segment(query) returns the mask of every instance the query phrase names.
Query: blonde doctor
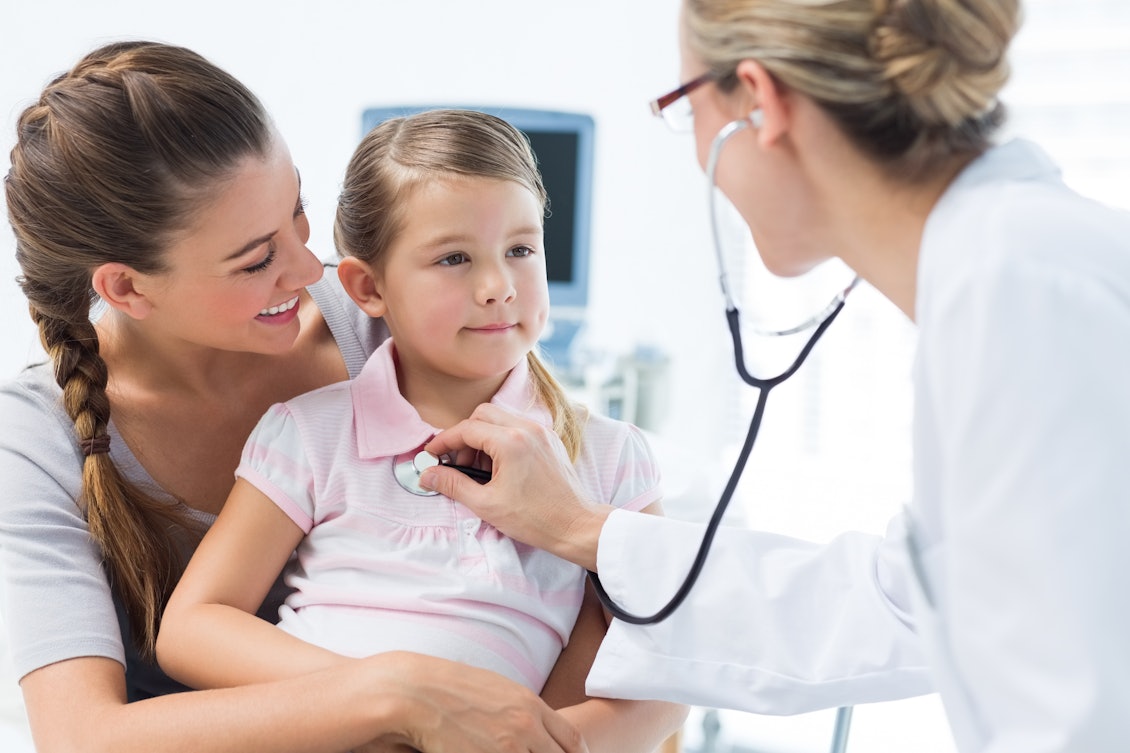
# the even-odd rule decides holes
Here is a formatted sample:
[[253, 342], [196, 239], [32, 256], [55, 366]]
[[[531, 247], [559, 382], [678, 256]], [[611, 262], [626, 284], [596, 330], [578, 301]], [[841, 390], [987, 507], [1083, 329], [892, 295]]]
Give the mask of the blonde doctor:
[[[913, 501], [882, 538], [850, 532], [823, 546], [754, 531], [721, 529], [690, 596], [669, 618], [653, 626], [614, 622], [588, 680], [590, 694], [667, 700], [780, 714], [939, 692], [960, 751], [994, 753], [1125, 750], [1130, 744], [1130, 271], [1130, 218], [1071, 192], [1045, 154], [1026, 141], [993, 142], [1003, 114], [996, 97], [1007, 76], [1006, 50], [1020, 20], [1017, 0], [685, 0], [681, 21], [683, 86], [659, 102], [669, 109], [691, 104], [699, 161], [718, 160], [713, 178], [747, 221], [766, 266], [778, 275], [797, 276], [835, 255], [919, 325], [915, 386]], [[449, 469], [430, 470], [422, 481], [463, 502], [510, 536], [546, 548], [597, 573], [615, 603], [640, 615], [660, 608], [683, 582], [702, 535], [701, 526], [614, 510], [582, 495], [552, 433], [491, 406], [482, 406], [470, 419], [440, 435], [428, 448], [440, 453], [480, 448], [492, 459], [494, 479], [483, 487]]]

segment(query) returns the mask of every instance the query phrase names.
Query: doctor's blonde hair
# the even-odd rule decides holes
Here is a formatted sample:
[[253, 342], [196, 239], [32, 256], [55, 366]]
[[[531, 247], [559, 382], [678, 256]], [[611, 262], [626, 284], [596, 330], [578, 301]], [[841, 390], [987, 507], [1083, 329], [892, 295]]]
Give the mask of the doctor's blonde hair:
[[687, 48], [718, 77], [718, 85], [725, 91], [736, 86], [735, 68], [744, 59], [755, 59], [780, 83], [813, 99], [836, 121], [847, 136], [864, 151], [902, 177], [923, 177], [954, 154], [982, 152], [1005, 117], [997, 95], [1008, 79], [1007, 48], [1019, 25], [1019, 0], [684, 0], [683, 23]]
[[[506, 121], [494, 116], [472, 110], [440, 109], [387, 120], [368, 133], [357, 148], [347, 168], [335, 218], [334, 240], [339, 254], [353, 256], [374, 266], [403, 227], [406, 195], [419, 184], [453, 175], [513, 181], [525, 187], [536, 197], [544, 213], [548, 199], [533, 153], [525, 136]], [[584, 410], [573, 402], [533, 349], [526, 356], [538, 400], [551, 412], [554, 430], [561, 439], [572, 462], [578, 458], [583, 440]]]

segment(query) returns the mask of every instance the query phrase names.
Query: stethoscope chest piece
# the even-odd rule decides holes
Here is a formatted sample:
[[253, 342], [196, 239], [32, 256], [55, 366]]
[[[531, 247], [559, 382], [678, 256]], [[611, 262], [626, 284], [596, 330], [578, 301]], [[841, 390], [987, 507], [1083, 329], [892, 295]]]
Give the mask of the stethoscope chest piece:
[[437, 466], [440, 462], [438, 457], [424, 450], [420, 450], [398, 455], [394, 458], [394, 474], [398, 482], [406, 491], [419, 496], [436, 496], [438, 492], [421, 487], [419, 483], [421, 473], [428, 468]]

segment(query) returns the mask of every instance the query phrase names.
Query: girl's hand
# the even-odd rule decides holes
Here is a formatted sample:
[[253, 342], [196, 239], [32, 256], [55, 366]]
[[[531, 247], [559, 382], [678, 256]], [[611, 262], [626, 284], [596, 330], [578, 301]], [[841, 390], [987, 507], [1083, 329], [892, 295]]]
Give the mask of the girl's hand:
[[437, 467], [429, 469], [421, 476], [420, 484], [458, 501], [506, 535], [535, 547], [542, 548], [589, 570], [596, 570], [596, 553], [600, 530], [611, 509], [584, 498], [579, 481], [563, 446], [551, 429], [492, 404], [482, 404], [467, 419], [440, 433], [426, 445], [426, 449], [436, 455], [451, 455], [461, 464], [470, 461], [477, 449], [489, 456], [493, 480], [483, 485], [452, 469]]

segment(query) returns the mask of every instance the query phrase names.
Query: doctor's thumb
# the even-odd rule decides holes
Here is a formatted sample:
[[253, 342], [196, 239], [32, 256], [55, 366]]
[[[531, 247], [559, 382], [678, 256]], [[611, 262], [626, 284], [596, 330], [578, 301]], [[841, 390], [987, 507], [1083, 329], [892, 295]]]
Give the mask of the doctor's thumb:
[[419, 477], [419, 485], [424, 488], [435, 491], [442, 495], [454, 500], [462, 502], [468, 489], [468, 485], [475, 488], [479, 485], [457, 470], [440, 466], [426, 468]]

